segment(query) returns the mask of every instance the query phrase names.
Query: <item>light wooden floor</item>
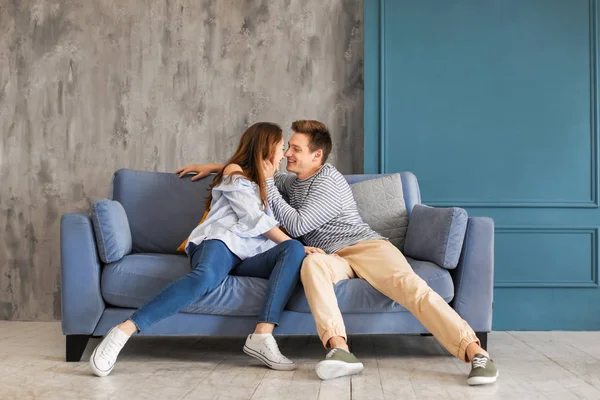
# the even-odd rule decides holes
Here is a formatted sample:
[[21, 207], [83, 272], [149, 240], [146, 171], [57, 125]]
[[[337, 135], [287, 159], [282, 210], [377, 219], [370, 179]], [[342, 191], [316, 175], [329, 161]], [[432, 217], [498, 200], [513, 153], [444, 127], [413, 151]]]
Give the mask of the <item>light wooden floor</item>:
[[432, 337], [408, 336], [356, 336], [351, 338], [352, 349], [365, 365], [365, 369], [360, 375], [327, 381], [320, 381], [314, 371], [314, 364], [325, 355], [316, 337], [285, 338], [280, 340], [281, 351], [299, 365], [296, 371], [285, 372], [271, 371], [242, 353], [243, 339], [153, 338], [134, 337], [123, 350], [112, 374], [104, 379], [92, 375], [87, 362], [97, 340], [90, 341], [81, 363], [65, 363], [64, 358], [64, 342], [59, 323], [0, 322], [0, 399], [265, 399], [526, 399], [600, 399], [600, 332], [493, 332], [489, 338], [489, 349], [500, 370], [499, 382], [483, 387], [470, 387], [465, 384], [469, 366], [448, 355]]

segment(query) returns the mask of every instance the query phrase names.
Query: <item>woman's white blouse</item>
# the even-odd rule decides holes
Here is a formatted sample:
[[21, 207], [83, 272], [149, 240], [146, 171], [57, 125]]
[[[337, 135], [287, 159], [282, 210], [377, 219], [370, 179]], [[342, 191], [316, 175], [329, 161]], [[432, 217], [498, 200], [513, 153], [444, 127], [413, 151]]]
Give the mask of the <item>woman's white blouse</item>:
[[268, 250], [277, 244], [264, 236], [266, 232], [279, 225], [273, 216], [270, 209], [264, 211], [260, 199], [259, 185], [245, 178], [238, 175], [223, 176], [223, 181], [217, 186], [212, 189], [212, 200], [210, 210], [205, 221], [194, 229], [189, 236], [186, 251], [188, 251], [189, 243], [199, 244], [205, 240], [221, 240], [226, 244], [230, 251], [243, 260]]

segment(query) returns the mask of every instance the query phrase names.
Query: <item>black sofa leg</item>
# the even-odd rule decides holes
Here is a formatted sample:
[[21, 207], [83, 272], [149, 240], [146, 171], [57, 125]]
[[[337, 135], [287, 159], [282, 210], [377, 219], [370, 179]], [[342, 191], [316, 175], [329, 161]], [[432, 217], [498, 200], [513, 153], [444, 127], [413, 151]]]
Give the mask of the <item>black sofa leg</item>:
[[66, 335], [66, 362], [79, 362], [84, 352], [91, 335]]
[[476, 332], [476, 335], [479, 340], [480, 340], [482, 348], [487, 351], [487, 345], [488, 333], [486, 332]]

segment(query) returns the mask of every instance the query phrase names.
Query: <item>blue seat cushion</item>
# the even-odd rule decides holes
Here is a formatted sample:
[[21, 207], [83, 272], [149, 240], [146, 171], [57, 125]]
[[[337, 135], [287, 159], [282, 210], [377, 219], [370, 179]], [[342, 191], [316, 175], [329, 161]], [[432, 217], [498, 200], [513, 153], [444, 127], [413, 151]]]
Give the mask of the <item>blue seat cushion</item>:
[[[342, 313], [396, 312], [404, 312], [408, 310], [379, 292], [375, 289], [366, 281], [359, 278], [344, 280], [335, 285], [335, 291], [339, 306]], [[414, 271], [436, 292], [447, 302], [451, 301], [454, 295], [454, 287], [452, 279], [448, 270], [442, 268], [431, 262], [414, 260], [407, 258]], [[310, 312], [309, 306], [303, 291], [297, 289], [288, 303], [287, 308], [293, 311], [300, 312]]]
[[[171, 282], [192, 271], [187, 256], [151, 254], [145, 253], [128, 255], [118, 261], [104, 266], [101, 279], [101, 292], [105, 301], [112, 306], [131, 308], [138, 308], [151, 299]], [[268, 281], [259, 278], [228, 276], [221, 285], [202, 299], [196, 301], [182, 311], [188, 313], [241, 316], [258, 316], [262, 308]]]
[[[178, 255], [132, 254], [103, 267], [101, 282], [101, 290], [104, 300], [112, 306], [131, 308], [138, 308], [157, 294], [171, 282], [190, 272], [191, 268], [187, 257]], [[258, 316], [262, 308], [268, 281], [259, 278], [228, 276], [222, 284], [204, 298], [196, 301], [181, 312], [189, 313], [240, 316]], [[340, 308], [343, 313], [387, 312], [402, 312], [406, 309], [377, 291], [363, 279], [343, 280], [334, 286]], [[446, 302], [450, 302], [454, 294], [454, 287], [449, 271], [429, 262], [407, 259], [417, 274], [427, 282], [431, 288], [443, 297]], [[310, 311], [302, 286], [298, 285], [286, 308], [293, 311], [309, 313]]]

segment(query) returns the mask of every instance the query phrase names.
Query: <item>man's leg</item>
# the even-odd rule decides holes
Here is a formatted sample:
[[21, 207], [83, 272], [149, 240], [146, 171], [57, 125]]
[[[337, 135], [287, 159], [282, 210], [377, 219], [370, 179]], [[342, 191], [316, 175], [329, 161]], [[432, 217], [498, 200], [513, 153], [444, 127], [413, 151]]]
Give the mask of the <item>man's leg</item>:
[[334, 285], [342, 280], [356, 277], [347, 261], [338, 256], [314, 253], [309, 255], [304, 259], [301, 271], [301, 279], [311, 312], [314, 318], [319, 336], [325, 348], [329, 348], [329, 341], [333, 338], [342, 338], [345, 342], [347, 338], [342, 316], [338, 304], [334, 289]]
[[424, 325], [449, 352], [464, 361], [472, 361], [477, 353], [486, 357], [490, 356], [480, 347], [480, 343], [475, 333], [464, 319], [459, 316], [454, 309], [447, 304], [444, 299], [428, 286], [426, 282], [416, 274], [400, 251], [388, 241], [382, 240], [369, 240], [342, 249], [337, 254], [347, 260], [357, 275], [366, 280], [376, 289], [405, 307]]
[[363, 368], [363, 364], [350, 352], [346, 343], [347, 337], [345, 328], [333, 286], [339, 281], [355, 277], [353, 270], [345, 260], [335, 255], [311, 254], [305, 258], [301, 271], [301, 279], [310, 308], [316, 323], [318, 334], [325, 348], [332, 348], [324, 360], [318, 363], [316, 367], [317, 375], [322, 379], [327, 379], [359, 373]]

